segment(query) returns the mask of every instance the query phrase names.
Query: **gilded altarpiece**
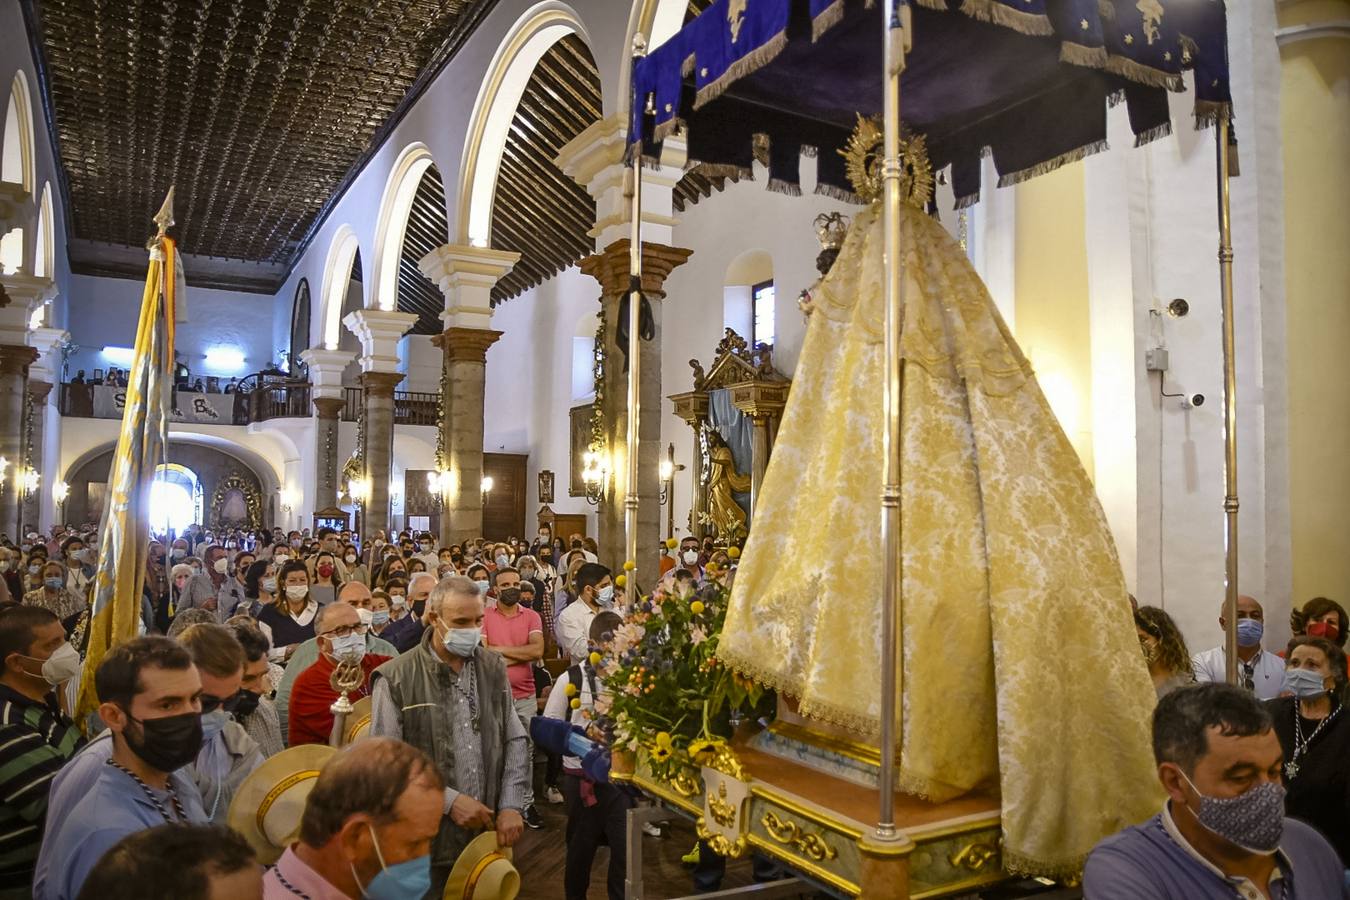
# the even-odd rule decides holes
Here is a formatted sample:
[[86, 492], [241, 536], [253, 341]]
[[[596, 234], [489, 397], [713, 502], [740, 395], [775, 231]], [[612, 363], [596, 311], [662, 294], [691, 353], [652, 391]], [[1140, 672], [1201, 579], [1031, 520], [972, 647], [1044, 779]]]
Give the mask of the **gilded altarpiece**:
[[[696, 358], [689, 361], [693, 376], [693, 390], [669, 396], [676, 414], [695, 430], [692, 471], [694, 487], [689, 531], [700, 538], [711, 535], [723, 543], [742, 543], [746, 536], [791, 382], [773, 367], [772, 347], [761, 343], [753, 347], [732, 329], [727, 328], [715, 351], [711, 366], [706, 370]], [[748, 472], [744, 467], [745, 452], [738, 458], [715, 422], [719, 394], [750, 422]]]

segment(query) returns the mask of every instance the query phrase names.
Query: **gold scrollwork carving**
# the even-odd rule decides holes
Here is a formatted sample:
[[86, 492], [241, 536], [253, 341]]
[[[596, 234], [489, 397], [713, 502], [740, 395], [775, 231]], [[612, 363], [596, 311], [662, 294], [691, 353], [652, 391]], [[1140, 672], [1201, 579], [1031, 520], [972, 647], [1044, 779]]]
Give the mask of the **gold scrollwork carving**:
[[676, 793], [685, 798], [692, 798], [701, 793], [702, 788], [700, 780], [687, 770], [680, 769], [671, 776], [669, 783]]
[[[219, 482], [213, 494], [208, 514], [213, 527], [238, 526], [253, 529], [262, 526], [262, 506], [260, 494], [254, 483], [236, 471], [229, 474]], [[242, 522], [225, 520], [223, 515], [224, 507], [229, 494], [237, 490], [241, 495], [245, 505], [247, 519]]]
[[964, 868], [972, 872], [981, 872], [989, 863], [997, 861], [1000, 851], [997, 846], [984, 842], [974, 842], [949, 855], [948, 860], [952, 866]]
[[696, 823], [696, 832], [700, 840], [706, 841], [713, 851], [719, 855], [733, 859], [738, 859], [744, 856], [748, 848], [748, 840], [743, 836], [739, 837], [733, 841], [722, 834], [708, 829], [705, 820], [700, 817]]
[[804, 831], [795, 821], [781, 819], [771, 810], [766, 810], [761, 819], [761, 823], [770, 837], [781, 844], [792, 846], [810, 859], [816, 861], [833, 860], [838, 857], [838, 851], [817, 833]]
[[727, 792], [725, 782], [719, 782], [717, 793], [708, 790], [706, 797], [708, 808], [714, 821], [719, 825], [726, 828], [734, 827], [736, 820], [737, 807], [731, 803], [727, 801]]

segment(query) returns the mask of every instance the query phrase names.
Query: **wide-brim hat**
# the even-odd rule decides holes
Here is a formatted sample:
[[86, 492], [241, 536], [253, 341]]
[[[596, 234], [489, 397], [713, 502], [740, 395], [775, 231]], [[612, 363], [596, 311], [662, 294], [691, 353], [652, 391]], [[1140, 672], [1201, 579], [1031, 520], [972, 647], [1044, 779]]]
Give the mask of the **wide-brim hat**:
[[367, 695], [354, 703], [352, 712], [348, 714], [344, 728], [342, 742], [343, 746], [349, 745], [360, 738], [367, 736], [370, 730], [372, 714], [372, 699]]
[[323, 766], [338, 750], [327, 745], [309, 744], [289, 748], [266, 760], [241, 783], [230, 805], [228, 816], [228, 825], [243, 836], [254, 849], [263, 865], [273, 864], [297, 837], [307, 798]]
[[496, 831], [487, 831], [475, 838], [458, 857], [452, 869], [442, 896], [444, 900], [515, 900], [520, 888], [520, 876], [511, 861], [513, 853], [509, 847], [499, 847]]

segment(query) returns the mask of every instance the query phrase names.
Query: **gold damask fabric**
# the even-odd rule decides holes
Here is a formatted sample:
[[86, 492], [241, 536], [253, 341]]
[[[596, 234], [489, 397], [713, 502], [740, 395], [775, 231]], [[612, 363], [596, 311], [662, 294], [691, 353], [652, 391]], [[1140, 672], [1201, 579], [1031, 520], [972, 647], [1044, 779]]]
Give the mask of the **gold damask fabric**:
[[[901, 790], [940, 801], [982, 786], [998, 786], [1003, 800], [1004, 864], [1011, 871], [1059, 875], [1077, 870], [1096, 840], [1154, 814], [1161, 800], [1148, 738], [1155, 693], [1138, 645], [1115, 547], [1091, 484], [982, 283], [957, 243], [928, 215], [904, 208], [905, 287], [902, 508], [902, 724], [899, 776]], [[882, 559], [878, 551], [882, 470], [882, 226], [876, 204], [857, 216], [832, 271], [812, 294], [815, 306], [734, 588], [718, 657], [796, 699], [801, 714], [871, 736], [879, 733]]]

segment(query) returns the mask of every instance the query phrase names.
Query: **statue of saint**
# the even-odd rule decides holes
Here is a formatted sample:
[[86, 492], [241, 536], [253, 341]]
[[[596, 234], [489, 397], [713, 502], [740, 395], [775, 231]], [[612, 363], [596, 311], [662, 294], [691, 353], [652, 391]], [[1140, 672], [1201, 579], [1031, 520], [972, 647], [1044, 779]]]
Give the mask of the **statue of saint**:
[[732, 451], [715, 428], [707, 428], [709, 454], [708, 489], [709, 517], [719, 539], [728, 542], [736, 542], [747, 533], [747, 518], [745, 512], [733, 497], [733, 493], [744, 493], [751, 489], [751, 477], [736, 471]]

